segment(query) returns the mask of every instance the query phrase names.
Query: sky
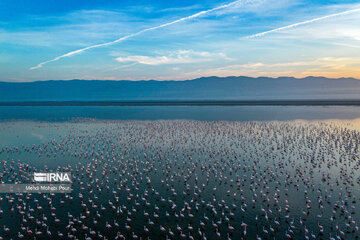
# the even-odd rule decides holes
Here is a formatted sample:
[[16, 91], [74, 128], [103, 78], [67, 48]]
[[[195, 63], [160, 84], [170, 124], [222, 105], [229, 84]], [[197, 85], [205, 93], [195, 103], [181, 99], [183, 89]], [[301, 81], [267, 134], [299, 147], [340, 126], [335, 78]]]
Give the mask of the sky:
[[89, 79], [108, 80], [184, 80], [210, 76], [267, 76], [271, 77], [288, 76], [300, 77], [311, 76], [322, 76], [335, 78], [346, 77], [360, 78], [360, 1], [286, 0], [239, 0], [235, 1], [193, 0], [166, 0], [139, 1], [127, 0], [118, 1], [112, 0], [61, 0], [0, 0], [0, 81], [19, 82], [47, 80]]

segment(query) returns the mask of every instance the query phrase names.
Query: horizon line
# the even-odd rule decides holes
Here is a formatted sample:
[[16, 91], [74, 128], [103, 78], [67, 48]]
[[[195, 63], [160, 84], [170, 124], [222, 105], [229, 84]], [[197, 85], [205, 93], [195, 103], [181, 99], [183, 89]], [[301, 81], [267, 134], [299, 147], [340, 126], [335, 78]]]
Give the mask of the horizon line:
[[0, 101], [0, 107], [13, 106], [31, 107], [34, 106], [49, 106], [53, 107], [70, 106], [76, 107], [77, 106], [93, 106], [97, 107], [116, 106], [360, 106], [360, 99], [272, 99], [268, 100], [134, 100], [128, 101], [124, 100], [102, 101], [31, 101]]
[[343, 79], [352, 80], [360, 80], [360, 78], [352, 77], [339, 77], [335, 78], [322, 76], [312, 76], [310, 75], [305, 77], [285, 76], [274, 77], [264, 76], [253, 77], [244, 75], [234, 76], [227, 76], [223, 77], [221, 76], [217, 76], [213, 75], [215, 76], [208, 76], [198, 77], [190, 79], [176, 80], [166, 79], [168, 80], [150, 79], [146, 80], [146, 79], [133, 80], [129, 79], [80, 79], [76, 78], [70, 79], [51, 79], [45, 80], [23, 81], [0, 81], [0, 83], [24, 83], [45, 82], [50, 82], [63, 81], [61, 82], [70, 81], [109, 81], [118, 82], [122, 81], [135, 82], [148, 82], [152, 81], [159, 82], [180, 82], [191, 81], [200, 79], [205, 78], [242, 78], [240, 77], [247, 78], [257, 79], [262, 78], [276, 79], [285, 78], [291, 78], [299, 80], [309, 78], [323, 78], [331, 80], [339, 80]]

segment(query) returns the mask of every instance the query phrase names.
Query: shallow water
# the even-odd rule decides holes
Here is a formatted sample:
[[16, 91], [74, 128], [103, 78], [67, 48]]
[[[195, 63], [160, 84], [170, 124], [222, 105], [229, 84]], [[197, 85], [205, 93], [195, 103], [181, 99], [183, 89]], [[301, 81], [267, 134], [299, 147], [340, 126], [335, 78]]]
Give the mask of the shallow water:
[[[0, 235], [5, 239], [18, 237], [19, 232], [26, 238], [33, 238], [36, 234], [21, 230], [21, 226], [44, 232], [36, 239], [48, 239], [47, 226], [53, 237], [58, 238], [58, 232], [82, 239], [87, 236], [97, 239], [101, 235], [111, 240], [120, 233], [131, 240], [134, 234], [145, 239], [182, 238], [176, 226], [182, 227], [182, 234], [199, 239], [198, 228], [209, 239], [217, 239], [216, 230], [220, 233], [220, 239], [256, 239], [256, 235], [264, 239], [286, 239], [288, 234], [294, 239], [302, 239], [313, 234], [319, 239], [340, 236], [344, 239], [353, 239], [359, 235], [357, 230], [360, 214], [358, 209], [359, 193], [359, 148], [360, 138], [359, 119], [310, 121], [306, 120], [286, 121], [265, 121], [264, 117], [262, 122], [165, 120], [157, 121], [135, 121], [88, 119], [74, 119], [77, 115], [61, 121], [35, 121], [23, 120], [1, 121], [0, 126], [0, 170], [3, 182], [30, 182], [33, 171], [70, 171], [73, 175], [73, 192], [69, 194], [20, 194], [14, 195], [2, 194], [0, 224], [10, 228], [9, 234], [0, 229]], [[160, 225], [166, 228], [166, 233], [161, 233]], [[23, 218], [19, 211], [19, 205], [25, 214]], [[227, 116], [219, 114], [213, 118], [223, 118]], [[246, 236], [242, 224], [247, 224]], [[130, 231], [125, 228], [125, 222], [131, 227]], [[154, 227], [148, 224], [149, 219], [154, 222]], [[321, 235], [319, 224], [325, 229]], [[342, 109], [337, 114], [351, 111]], [[144, 225], [149, 229], [148, 235], [144, 230]], [[171, 237], [169, 227], [176, 236]], [[150, 213], [149, 217], [144, 216], [144, 211]], [[328, 118], [338, 118], [336, 113]], [[193, 232], [188, 229], [189, 224], [193, 227]], [[97, 233], [93, 236], [89, 232], [93, 230]], [[228, 224], [236, 228], [231, 231]], [[302, 112], [293, 108], [292, 112]], [[59, 219], [60, 223], [55, 223], [55, 218]], [[69, 229], [69, 221], [74, 222]], [[200, 227], [200, 221], [206, 224]], [[112, 227], [106, 227], [107, 221]], [[212, 225], [217, 222], [217, 228]]]
[[0, 106], [0, 121], [24, 119], [22, 120], [51, 121], [67, 121], [76, 118], [92, 118], [106, 120], [169, 120], [180, 119], [193, 120], [216, 121], [271, 121], [275, 120], [284, 121], [299, 119], [313, 120], [318, 119], [351, 119], [360, 118], [360, 106], [146, 106], [85, 106], [81, 107], [71, 106], [41, 106], [35, 107], [31, 106], [25, 107], [13, 107]]

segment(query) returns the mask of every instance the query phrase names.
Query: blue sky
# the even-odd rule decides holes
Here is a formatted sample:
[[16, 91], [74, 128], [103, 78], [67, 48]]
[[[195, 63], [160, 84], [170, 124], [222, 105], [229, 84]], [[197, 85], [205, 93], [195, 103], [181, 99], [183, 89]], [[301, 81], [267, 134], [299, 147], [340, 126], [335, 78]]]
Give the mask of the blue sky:
[[[180, 80], [206, 76], [228, 76], [235, 75], [260, 76], [295, 76], [360, 77], [360, 1], [267, 0], [209, 1], [141, 1], [49, 0], [1, 0], [0, 5], [0, 81], [27, 81], [69, 79], [145, 80], [149, 79], [166, 80]], [[112, 42], [123, 37], [127, 39]]]

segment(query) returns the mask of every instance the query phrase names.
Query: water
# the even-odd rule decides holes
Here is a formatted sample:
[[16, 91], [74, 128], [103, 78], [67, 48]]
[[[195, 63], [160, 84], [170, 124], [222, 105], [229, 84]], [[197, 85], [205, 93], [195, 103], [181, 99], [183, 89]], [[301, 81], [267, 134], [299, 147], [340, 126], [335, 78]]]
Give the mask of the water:
[[[83, 240], [87, 236], [98, 240], [99, 234], [113, 240], [120, 233], [131, 240], [133, 233], [142, 238], [161, 239], [183, 239], [175, 227], [180, 226], [183, 234], [199, 239], [198, 228], [209, 239], [219, 239], [215, 231], [220, 232], [220, 239], [257, 239], [286, 239], [288, 234], [294, 239], [302, 239], [313, 234], [319, 239], [340, 236], [344, 239], [356, 239], [359, 235], [357, 230], [360, 214], [358, 209], [360, 165], [359, 161], [360, 127], [358, 107], [84, 107], [34, 107], [0, 108], [0, 169], [2, 182], [25, 182], [30, 180], [33, 172], [50, 170], [71, 171], [73, 177], [73, 192], [69, 194], [46, 194], [18, 195], [2, 194], [0, 224], [12, 230], [7, 233], [1, 227], [0, 234], [4, 239], [18, 238], [19, 232], [27, 239], [33, 239], [36, 234], [21, 230], [21, 226], [44, 232], [35, 239], [51, 238], [45, 231], [50, 230], [52, 238], [59, 238], [58, 232], [64, 234], [66, 240], [71, 234]], [[243, 224], [247, 224], [247, 232], [245, 237]], [[166, 229], [166, 233], [161, 233], [160, 225]], [[169, 228], [175, 233], [174, 238], [170, 235]], [[325, 229], [321, 235], [319, 224]], [[149, 219], [154, 222], [154, 227], [148, 223]], [[189, 223], [195, 230], [188, 230]], [[228, 224], [236, 229], [230, 231]], [[150, 213], [149, 217], [144, 216], [144, 212]], [[146, 234], [144, 226], [151, 232]], [[126, 230], [126, 225], [131, 227], [130, 231]], [[69, 221], [74, 222], [68, 229]], [[19, 211], [25, 212], [23, 218]], [[112, 224], [108, 229], [105, 224]], [[91, 231], [97, 232], [93, 237]]]
[[2, 106], [0, 109], [0, 120], [9, 120], [16, 119], [44, 121], [67, 121], [76, 118], [89, 118], [113, 120], [140, 120], [177, 119], [200, 120], [217, 121], [221, 120], [226, 121], [267, 121], [278, 120], [282, 121], [298, 119], [305, 119], [309, 120], [320, 119], [351, 119], [360, 118], [360, 107], [356, 106], [152, 106], [148, 107], [140, 106], [135, 107], [117, 106], [96, 107], [92, 106], [78, 107], [74, 106], [58, 107], [45, 106], [33, 107], [10, 107]]

